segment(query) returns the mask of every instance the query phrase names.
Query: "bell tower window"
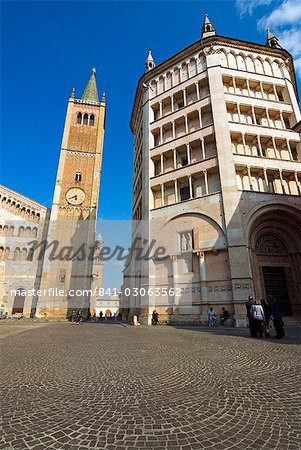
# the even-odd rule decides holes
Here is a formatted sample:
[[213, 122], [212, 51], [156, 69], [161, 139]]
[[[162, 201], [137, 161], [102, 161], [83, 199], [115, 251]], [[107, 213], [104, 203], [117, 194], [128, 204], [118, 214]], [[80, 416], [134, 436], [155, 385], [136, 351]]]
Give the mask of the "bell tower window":
[[83, 119], [83, 123], [84, 125], [88, 125], [88, 114], [84, 114]]
[[80, 182], [82, 179], [82, 173], [81, 172], [77, 172], [75, 175], [75, 180], [76, 182]]
[[92, 114], [90, 115], [89, 124], [90, 126], [94, 126], [95, 118], [94, 114]]
[[82, 122], [82, 113], [79, 112], [77, 115], [77, 124], [81, 124]]

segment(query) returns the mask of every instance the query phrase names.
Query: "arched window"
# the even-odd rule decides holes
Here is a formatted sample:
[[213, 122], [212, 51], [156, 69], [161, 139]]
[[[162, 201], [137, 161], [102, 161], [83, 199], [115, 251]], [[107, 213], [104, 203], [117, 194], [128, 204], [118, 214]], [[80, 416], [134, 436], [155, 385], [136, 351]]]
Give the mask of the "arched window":
[[4, 259], [7, 260], [9, 259], [10, 252], [10, 248], [8, 247], [5, 248]]
[[32, 237], [37, 237], [37, 233], [38, 231], [37, 227], [34, 227], [32, 230]]
[[77, 124], [81, 124], [82, 122], [82, 113], [79, 112], [77, 115]]
[[31, 235], [31, 227], [26, 227], [25, 234], [26, 237], [30, 237]]
[[0, 259], [1, 261], [4, 257], [4, 248], [2, 245], [0, 248]]
[[80, 171], [78, 171], [75, 176], [75, 180], [76, 182], [80, 182], [82, 179], [82, 175]]
[[20, 248], [18, 247], [16, 247], [14, 251], [13, 260], [19, 260], [20, 256]]
[[27, 258], [28, 261], [33, 261], [34, 251], [34, 249], [32, 248], [30, 249], [29, 250]]
[[86, 125], [88, 125], [88, 114], [84, 114], [83, 120], [83, 124]]
[[92, 114], [90, 115], [89, 124], [90, 126], [94, 126], [95, 118], [94, 114]]
[[24, 232], [25, 230], [23, 226], [21, 226], [20, 228], [19, 226], [18, 235], [19, 236], [21, 237], [24, 236]]

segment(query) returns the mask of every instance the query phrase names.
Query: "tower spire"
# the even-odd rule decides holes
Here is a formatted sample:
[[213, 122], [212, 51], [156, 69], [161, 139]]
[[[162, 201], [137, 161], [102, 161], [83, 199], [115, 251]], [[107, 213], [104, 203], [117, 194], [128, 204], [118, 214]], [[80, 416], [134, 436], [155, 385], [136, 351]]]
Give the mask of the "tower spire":
[[207, 14], [205, 14], [204, 20], [201, 32], [201, 37], [202, 39], [216, 34], [215, 30]]
[[279, 43], [278, 40], [278, 38], [271, 32], [270, 28], [267, 28], [267, 32], [266, 45], [273, 48], [282, 48]]
[[81, 99], [82, 100], [89, 102], [99, 102], [98, 92], [97, 87], [95, 73], [96, 75], [96, 70], [93, 66], [91, 75], [82, 94]]
[[149, 50], [147, 58], [145, 65], [145, 72], [146, 72], [154, 68], [155, 67], [155, 63], [152, 55], [152, 52]]

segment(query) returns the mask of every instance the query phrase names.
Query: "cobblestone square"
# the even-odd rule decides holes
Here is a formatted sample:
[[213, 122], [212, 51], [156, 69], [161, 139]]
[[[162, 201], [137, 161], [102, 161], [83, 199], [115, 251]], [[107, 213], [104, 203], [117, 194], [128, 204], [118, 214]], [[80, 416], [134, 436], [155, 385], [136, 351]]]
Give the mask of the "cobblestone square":
[[287, 336], [283, 341], [249, 339], [247, 330], [223, 329], [155, 327], [139, 327], [99, 324], [86, 324], [75, 326], [68, 323], [48, 324], [47, 325], [1, 338], [1, 404], [2, 412], [0, 448], [9, 450], [42, 449], [231, 449], [300, 449], [301, 435], [300, 329], [288, 327]]

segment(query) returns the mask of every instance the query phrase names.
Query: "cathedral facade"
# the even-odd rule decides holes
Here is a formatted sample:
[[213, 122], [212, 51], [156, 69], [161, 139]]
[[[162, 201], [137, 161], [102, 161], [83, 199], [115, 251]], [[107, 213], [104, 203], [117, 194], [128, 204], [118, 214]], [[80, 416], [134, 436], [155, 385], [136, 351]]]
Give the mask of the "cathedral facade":
[[[207, 311], [211, 306], [219, 312], [223, 306], [229, 311], [232, 322], [237, 326], [246, 326], [246, 302], [250, 294], [259, 299], [270, 295], [279, 299], [285, 316], [301, 316], [301, 170], [300, 114], [294, 68], [291, 55], [281, 47], [276, 37], [268, 30], [265, 46], [217, 35], [210, 19], [206, 15], [201, 34], [201, 39], [157, 66], [150, 51], [147, 59], [145, 73], [138, 82], [130, 126], [134, 136], [133, 221], [132, 239], [142, 238], [156, 241], [158, 246], [164, 247], [167, 257], [162, 260], [139, 261], [134, 258], [124, 271], [124, 281], [123, 312], [126, 317], [137, 315], [141, 323], [150, 324], [153, 310], [159, 312], [160, 321], [202, 323], [207, 322]], [[138, 294], [131, 295], [134, 286], [138, 287]], [[173, 295], [176, 289], [180, 296]]]
[[77, 100], [73, 90], [68, 103], [52, 206], [51, 210], [5, 187], [1, 187], [1, 235], [0, 239], [1, 263], [1, 276], [4, 281], [0, 309], [8, 314], [20, 313], [26, 316], [49, 317], [67, 317], [72, 309], [83, 309], [86, 315], [90, 311], [95, 311], [96, 289], [101, 286], [102, 272], [102, 264], [100, 260], [101, 242], [96, 239], [96, 224], [101, 171], [106, 107], [105, 96], [99, 100], [94, 68], [81, 97]]

